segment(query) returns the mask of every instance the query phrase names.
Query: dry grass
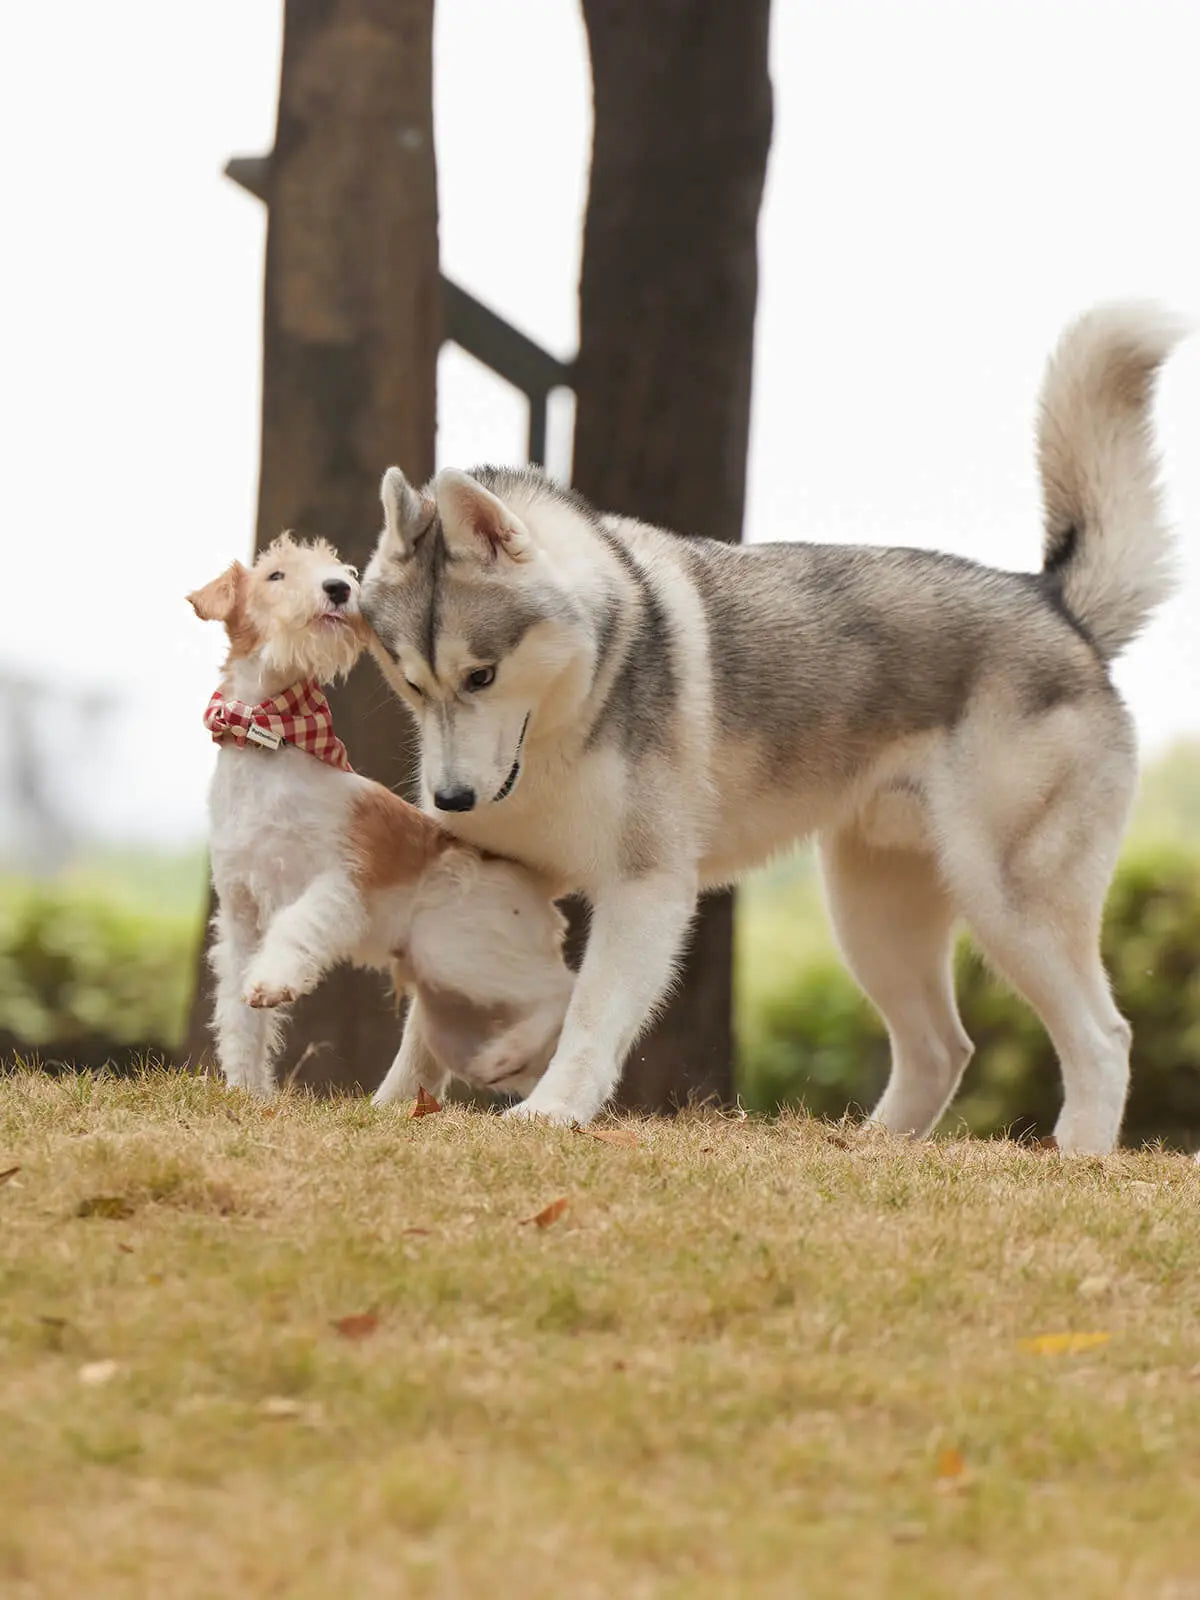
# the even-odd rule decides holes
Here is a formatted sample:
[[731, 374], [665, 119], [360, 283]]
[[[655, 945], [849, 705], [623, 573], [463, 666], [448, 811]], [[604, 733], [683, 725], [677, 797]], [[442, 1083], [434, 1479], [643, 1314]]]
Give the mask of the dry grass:
[[[358, 1104], [286, 1099], [267, 1111], [212, 1084], [168, 1076], [99, 1084], [18, 1076], [0, 1082], [0, 1169], [21, 1168], [0, 1186], [0, 1589], [5, 1596], [599, 1596], [1122, 1596], [1182, 1600], [1200, 1594], [1200, 1167], [1152, 1152], [1093, 1162], [980, 1142], [906, 1147], [798, 1119], [619, 1124], [631, 1145], [454, 1110], [416, 1121]], [[1073, 1352], [1028, 1350], [1022, 1340], [1065, 1332], [1108, 1335]], [[520, 1221], [562, 1196], [566, 1213], [544, 1229]]]

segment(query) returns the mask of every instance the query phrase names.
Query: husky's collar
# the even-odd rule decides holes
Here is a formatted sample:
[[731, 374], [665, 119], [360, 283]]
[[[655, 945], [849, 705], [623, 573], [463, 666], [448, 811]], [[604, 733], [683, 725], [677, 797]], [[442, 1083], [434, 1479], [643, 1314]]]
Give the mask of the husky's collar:
[[279, 695], [255, 705], [227, 697], [219, 690], [212, 695], [202, 719], [217, 744], [231, 738], [240, 749], [249, 744], [272, 750], [290, 744], [343, 771], [352, 771], [345, 746], [333, 732], [331, 710], [317, 680], [310, 679], [294, 685]]

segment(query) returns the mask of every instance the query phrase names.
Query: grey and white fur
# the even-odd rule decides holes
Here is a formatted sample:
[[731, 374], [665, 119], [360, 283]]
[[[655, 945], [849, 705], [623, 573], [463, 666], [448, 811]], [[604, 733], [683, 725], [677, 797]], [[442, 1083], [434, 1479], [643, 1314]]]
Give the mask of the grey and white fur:
[[[700, 890], [729, 883], [801, 838], [816, 834], [829, 910], [846, 963], [885, 1020], [891, 1040], [891, 1077], [872, 1119], [897, 1134], [925, 1134], [947, 1107], [973, 1049], [956, 1010], [951, 959], [956, 926], [965, 922], [988, 959], [1036, 1009], [1057, 1046], [1065, 1089], [1056, 1137], [1063, 1151], [1107, 1152], [1117, 1140], [1127, 1091], [1130, 1029], [1114, 1005], [1098, 950], [1102, 911], [1136, 782], [1135, 733], [1108, 669], [1170, 589], [1170, 537], [1162, 519], [1150, 425], [1156, 373], [1182, 330], [1155, 308], [1113, 305], [1089, 312], [1066, 332], [1044, 376], [1037, 443], [1045, 506], [1045, 561], [1040, 574], [1013, 573], [915, 549], [796, 544], [731, 547], [599, 513], [535, 470], [443, 471], [421, 492], [392, 467], [383, 478], [384, 531], [364, 579], [362, 607], [377, 635], [376, 659], [421, 728], [423, 803], [465, 840], [532, 865], [562, 892], [582, 891], [592, 909], [589, 945], [556, 1054], [518, 1114], [585, 1122], [614, 1092], [625, 1056], [669, 989]], [[378, 1101], [441, 1087], [416, 1007]]]

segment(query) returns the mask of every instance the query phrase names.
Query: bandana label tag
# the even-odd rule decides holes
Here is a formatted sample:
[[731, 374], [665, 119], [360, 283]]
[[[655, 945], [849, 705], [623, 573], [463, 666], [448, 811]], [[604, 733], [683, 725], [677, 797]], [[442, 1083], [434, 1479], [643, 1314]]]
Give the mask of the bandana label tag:
[[247, 741], [272, 750], [278, 749], [283, 742], [282, 736], [269, 729], [265, 729], [253, 723], [246, 729], [246, 737]]

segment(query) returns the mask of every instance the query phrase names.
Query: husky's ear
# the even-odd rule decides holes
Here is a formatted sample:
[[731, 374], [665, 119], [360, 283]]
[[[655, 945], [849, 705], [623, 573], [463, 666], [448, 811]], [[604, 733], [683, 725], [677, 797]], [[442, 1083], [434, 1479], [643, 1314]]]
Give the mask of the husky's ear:
[[384, 474], [381, 485], [381, 498], [384, 514], [384, 539], [403, 556], [411, 555], [417, 541], [429, 528], [436, 514], [436, 506], [432, 501], [424, 499], [408, 482], [400, 468], [392, 465]]
[[198, 590], [193, 592], [186, 597], [199, 619], [228, 622], [237, 607], [241, 587], [247, 575], [247, 569], [235, 560], [225, 572]]
[[436, 478], [434, 487], [448, 549], [464, 554], [471, 554], [488, 561], [495, 560], [501, 552], [513, 561], [521, 562], [531, 558], [534, 551], [533, 541], [525, 525], [503, 502], [466, 473], [452, 469], [444, 469]]

